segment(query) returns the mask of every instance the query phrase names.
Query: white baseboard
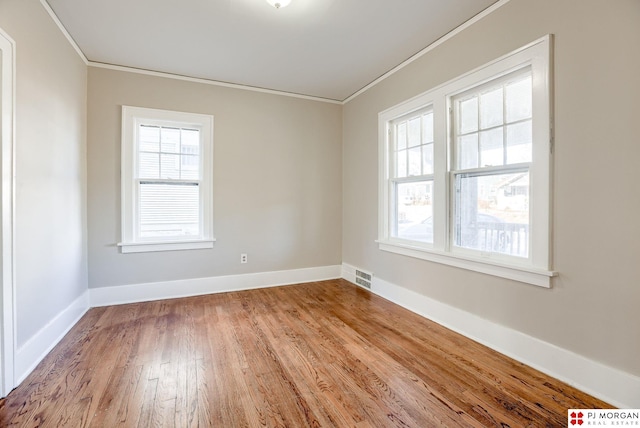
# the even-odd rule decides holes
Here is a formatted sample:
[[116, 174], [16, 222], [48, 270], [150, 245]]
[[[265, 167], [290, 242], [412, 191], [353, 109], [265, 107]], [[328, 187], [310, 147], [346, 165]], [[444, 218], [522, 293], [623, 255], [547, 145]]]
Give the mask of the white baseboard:
[[50, 352], [89, 309], [89, 292], [87, 290], [33, 336], [23, 345], [17, 349], [15, 359], [15, 374], [16, 386], [23, 382], [25, 378], [29, 375], [49, 352]]
[[95, 307], [158, 300], [233, 291], [237, 291], [286, 285], [340, 278], [341, 274], [341, 265], [328, 266], [269, 272], [213, 277], [127, 285], [89, 289], [91, 307]]
[[[591, 395], [620, 408], [640, 408], [640, 377], [608, 366], [544, 341], [477, 316], [373, 276], [371, 291], [376, 294], [426, 318], [431, 320], [555, 378], [565, 382]], [[342, 278], [355, 283], [355, 267], [343, 263]]]

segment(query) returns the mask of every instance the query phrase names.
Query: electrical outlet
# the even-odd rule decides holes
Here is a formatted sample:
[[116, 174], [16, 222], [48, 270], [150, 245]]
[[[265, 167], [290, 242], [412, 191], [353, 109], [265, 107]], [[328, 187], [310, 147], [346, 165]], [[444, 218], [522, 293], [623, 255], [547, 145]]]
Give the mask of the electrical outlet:
[[240, 263], [243, 264], [247, 263], [248, 261], [247, 255], [246, 253], [242, 253], [240, 257]]

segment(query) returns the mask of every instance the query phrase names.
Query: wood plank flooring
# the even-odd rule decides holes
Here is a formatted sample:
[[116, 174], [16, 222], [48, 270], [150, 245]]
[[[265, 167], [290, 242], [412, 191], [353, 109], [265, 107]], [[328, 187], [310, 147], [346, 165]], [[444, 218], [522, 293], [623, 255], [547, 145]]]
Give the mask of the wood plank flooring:
[[607, 408], [605, 403], [395, 305], [345, 281], [337, 280], [298, 285], [91, 309], [25, 381], [0, 402], [0, 426], [55, 427], [211, 427], [507, 427], [566, 427], [568, 408]]

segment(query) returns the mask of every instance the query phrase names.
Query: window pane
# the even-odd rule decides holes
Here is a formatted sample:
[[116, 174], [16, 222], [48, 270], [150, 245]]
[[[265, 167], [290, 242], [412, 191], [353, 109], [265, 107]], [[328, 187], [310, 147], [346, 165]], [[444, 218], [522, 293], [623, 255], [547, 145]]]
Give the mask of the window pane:
[[141, 125], [139, 128], [138, 141], [139, 139], [139, 146], [138, 150], [142, 151], [157, 152], [159, 151], [160, 144], [160, 128], [156, 126]]
[[155, 179], [159, 178], [160, 169], [159, 154], [153, 153], [140, 153], [138, 161], [138, 177], [140, 178]]
[[532, 161], [532, 125], [531, 121], [527, 121], [507, 126], [507, 163], [510, 164]]
[[480, 104], [480, 115], [481, 129], [484, 129], [495, 126], [502, 125], [503, 121], [503, 91], [501, 87], [481, 95]]
[[406, 177], [407, 175], [407, 150], [402, 150], [396, 153], [398, 154], [396, 155], [397, 159], [397, 164], [396, 177]]
[[421, 152], [421, 148], [422, 147], [419, 146], [409, 149], [409, 176], [416, 176], [421, 175], [421, 169], [422, 159]]
[[396, 135], [397, 141], [397, 150], [405, 149], [407, 146], [407, 123], [405, 122], [400, 123], [402, 124], [397, 125], [397, 131]]
[[433, 115], [433, 113], [429, 113], [422, 116], [423, 130], [423, 143], [429, 143], [434, 141]]
[[161, 151], [165, 153], [180, 153], [180, 129], [176, 128], [161, 128]]
[[199, 179], [199, 157], [191, 155], [181, 155], [181, 171], [180, 178], [185, 179]]
[[460, 169], [474, 168], [478, 167], [478, 134], [472, 134], [458, 138], [458, 160]]
[[420, 117], [415, 117], [417, 118], [411, 119], [408, 123], [408, 143], [409, 147], [413, 147], [421, 144], [421, 130], [420, 121], [421, 123]]
[[198, 130], [182, 129], [181, 144], [181, 153], [186, 154], [199, 155], [200, 133]]
[[474, 132], [478, 130], [478, 98], [474, 96], [473, 98], [460, 102], [460, 133], [463, 134], [471, 132]]
[[434, 143], [424, 145], [422, 148], [423, 162], [423, 174], [434, 174], [434, 157], [433, 153], [434, 147]]
[[507, 122], [512, 122], [520, 120], [527, 119], [532, 117], [532, 80], [530, 75], [519, 81], [510, 84], [506, 86], [506, 94]]
[[503, 136], [503, 128], [498, 128], [487, 131], [480, 132], [480, 167], [503, 165], [504, 161]]
[[433, 191], [433, 181], [422, 181], [411, 183], [396, 183], [396, 222], [393, 235], [400, 238], [432, 243], [433, 239], [432, 205]]
[[160, 177], [164, 179], [180, 179], [180, 155], [165, 154], [161, 154], [161, 172]]
[[468, 174], [459, 174], [456, 178], [456, 201], [454, 226], [455, 234], [454, 241], [456, 246], [486, 252], [493, 252], [528, 258], [529, 238], [529, 172], [519, 172], [480, 176], [475, 176]]
[[141, 182], [140, 187], [139, 211], [140, 215], [140, 236], [145, 238], [174, 236], [178, 237], [199, 236], [199, 186], [195, 184], [170, 184], [148, 183]]

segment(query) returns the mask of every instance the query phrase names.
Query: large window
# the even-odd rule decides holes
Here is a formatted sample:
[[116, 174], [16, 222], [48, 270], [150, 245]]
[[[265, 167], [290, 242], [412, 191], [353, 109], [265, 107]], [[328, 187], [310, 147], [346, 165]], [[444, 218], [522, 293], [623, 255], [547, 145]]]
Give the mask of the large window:
[[546, 37], [519, 50], [390, 109], [380, 113], [380, 213], [379, 244], [381, 249], [548, 287], [552, 276], [550, 247], [551, 187], [551, 106], [550, 37]]
[[213, 116], [123, 106], [122, 167], [122, 252], [160, 251], [186, 249], [211, 248], [213, 244], [212, 215], [212, 174]]

